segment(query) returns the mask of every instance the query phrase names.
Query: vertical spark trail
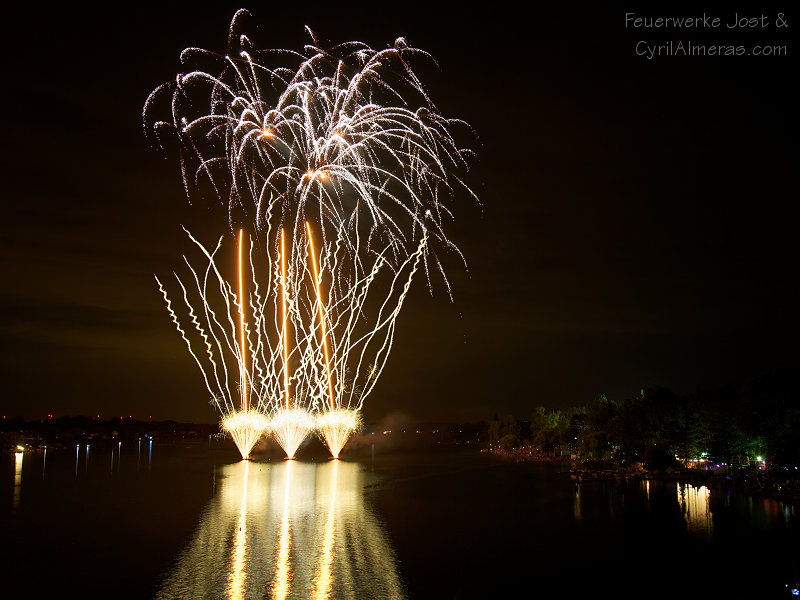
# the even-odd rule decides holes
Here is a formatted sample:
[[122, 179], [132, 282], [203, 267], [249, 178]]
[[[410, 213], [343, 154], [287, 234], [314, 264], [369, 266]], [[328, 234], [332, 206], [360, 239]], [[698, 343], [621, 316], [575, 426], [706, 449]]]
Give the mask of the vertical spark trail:
[[[319, 309], [319, 314], [324, 355], [327, 379], [330, 405], [330, 414], [334, 413], [336, 408], [332, 385], [330, 365], [325, 324], [324, 308], [320, 290], [320, 282], [314, 248], [312, 232], [310, 225], [306, 220], [306, 227], [308, 238], [316, 298]], [[347, 437], [339, 444], [340, 432], [339, 424], [336, 419], [329, 419], [328, 428], [322, 427], [323, 437], [326, 441], [334, 459], [338, 458], [339, 451], [346, 441]], [[318, 417], [317, 424], [321, 422]], [[344, 431], [350, 431], [346, 427]]]
[[[296, 339], [295, 353], [305, 345], [310, 345], [313, 334], [305, 331], [302, 319], [298, 319], [297, 298], [289, 298], [289, 279], [287, 275], [287, 255], [285, 229], [280, 229], [280, 247], [281, 330], [283, 358], [283, 384], [285, 400], [284, 408], [273, 412], [270, 427], [277, 441], [285, 451], [287, 459], [294, 459], [296, 451], [314, 427], [314, 420], [305, 407], [298, 404], [302, 399], [303, 388], [307, 386], [307, 378], [312, 375], [309, 371], [309, 357], [301, 353], [297, 360], [298, 364], [295, 371], [298, 383], [293, 408], [291, 403], [290, 384], [289, 324], [290, 318], [297, 320], [293, 327]], [[290, 302], [295, 308], [290, 311], [288, 306]], [[295, 284], [291, 289], [300, 289]], [[292, 245], [296, 250], [296, 239]], [[297, 273], [296, 268], [292, 272]]]
[[[238, 288], [230, 286], [215, 263], [215, 253], [209, 252], [192, 236], [207, 261], [202, 278], [186, 259], [195, 287], [185, 286], [176, 274], [189, 317], [208, 354], [208, 362], [200, 362], [201, 355], [191, 352], [193, 343], [172, 306], [165, 288], [160, 286], [170, 314], [208, 383], [217, 382], [220, 388], [213, 401], [223, 411], [222, 429], [233, 437], [243, 458], [248, 458], [253, 447], [267, 427], [291, 459], [310, 432], [315, 429], [328, 446], [334, 459], [360, 424], [359, 412], [385, 365], [392, 345], [395, 324], [423, 254], [425, 237], [415, 254], [396, 268], [382, 258], [388, 247], [372, 261], [350, 262], [338, 239], [331, 240], [319, 256], [314, 245], [313, 229], [308, 222], [299, 238], [280, 231], [279, 255], [275, 261], [269, 257], [269, 247], [251, 243], [249, 266], [245, 260], [245, 236], [240, 232], [238, 244], [239, 259]], [[249, 392], [247, 403], [236, 409], [236, 395], [243, 399], [242, 390], [234, 391], [226, 372], [235, 361], [240, 371], [240, 384]], [[252, 308], [252, 330], [257, 343], [248, 346], [250, 328], [243, 312], [249, 304]], [[330, 280], [329, 299], [323, 302], [321, 281]], [[247, 296], [244, 283], [248, 265], [253, 292]], [[262, 258], [253, 255], [253, 247], [266, 252]], [[256, 264], [272, 265], [268, 270], [256, 269]], [[216, 278], [216, 286], [206, 280]], [[200, 311], [192, 308], [199, 301]]]
[[242, 248], [243, 244], [244, 230], [240, 229], [239, 233], [238, 252], [238, 267], [239, 301], [240, 331], [241, 340], [240, 349], [240, 374], [241, 396], [241, 411], [248, 412], [247, 373], [245, 337], [245, 319], [244, 314], [245, 304], [243, 287], [242, 266]]
[[335, 404], [331, 376], [330, 364], [325, 323], [324, 306], [320, 291], [320, 281], [318, 273], [312, 234], [310, 225], [306, 220], [306, 226], [310, 250], [312, 267], [317, 300], [319, 308], [319, 315], [321, 327], [321, 331], [325, 362], [331, 411], [335, 409]]
[[288, 345], [287, 326], [287, 313], [286, 300], [287, 294], [286, 271], [285, 246], [285, 240], [284, 231], [282, 228], [280, 233], [281, 245], [281, 278], [282, 300], [282, 327], [284, 374], [284, 384], [286, 407], [287, 412], [290, 408], [289, 377]]

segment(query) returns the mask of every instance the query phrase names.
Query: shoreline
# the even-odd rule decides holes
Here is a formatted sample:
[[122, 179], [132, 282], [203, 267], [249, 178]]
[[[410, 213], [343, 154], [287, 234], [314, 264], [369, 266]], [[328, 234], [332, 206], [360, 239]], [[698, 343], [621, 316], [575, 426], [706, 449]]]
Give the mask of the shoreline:
[[704, 486], [712, 489], [740, 493], [755, 497], [770, 499], [794, 505], [800, 506], [800, 479], [783, 478], [764, 470], [733, 470], [727, 473], [716, 473], [708, 470], [688, 469], [680, 469], [663, 471], [633, 470], [617, 467], [599, 467], [587, 465], [587, 461], [570, 457], [554, 457], [541, 453], [535, 453], [528, 451], [509, 451], [498, 449], [489, 450], [483, 449], [480, 453], [498, 456], [503, 459], [519, 462], [539, 462], [566, 463], [571, 466], [564, 473], [569, 475], [572, 480], [577, 482], [606, 481], [614, 482], [631, 481], [668, 481], [696, 486]]

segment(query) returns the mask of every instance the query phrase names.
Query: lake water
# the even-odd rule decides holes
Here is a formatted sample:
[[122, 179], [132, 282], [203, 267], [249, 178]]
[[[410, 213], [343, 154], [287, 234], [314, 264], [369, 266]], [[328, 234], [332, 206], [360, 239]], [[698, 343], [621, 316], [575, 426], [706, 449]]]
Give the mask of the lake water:
[[559, 464], [509, 462], [465, 448], [434, 448], [420, 453], [377, 451], [355, 460], [328, 461], [321, 452], [293, 462], [267, 455], [252, 461], [240, 461], [233, 447], [181, 442], [148, 444], [131, 442], [123, 446], [77, 447], [74, 452], [4, 455], [0, 477], [0, 526], [2, 533], [2, 598], [80, 598], [195, 599], [209, 598], [342, 599], [584, 598], [673, 598], [699, 594], [709, 598], [790, 598], [800, 572], [800, 531], [797, 508], [779, 502], [667, 482], [573, 482]]

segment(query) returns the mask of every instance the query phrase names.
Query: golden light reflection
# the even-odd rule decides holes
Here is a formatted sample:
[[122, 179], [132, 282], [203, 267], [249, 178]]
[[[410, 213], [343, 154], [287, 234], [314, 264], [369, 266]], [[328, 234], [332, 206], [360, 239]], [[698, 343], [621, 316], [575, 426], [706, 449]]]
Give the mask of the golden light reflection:
[[243, 461], [217, 469], [217, 495], [210, 500], [189, 543], [165, 578], [156, 599], [193, 598], [270, 598], [275, 600], [361, 598], [406, 599], [397, 571], [395, 556], [384, 528], [367, 501], [364, 491], [374, 476], [357, 463], [330, 461], [323, 464], [292, 461], [269, 463]]
[[710, 489], [705, 486], [694, 486], [690, 484], [680, 484], [677, 488], [678, 501], [690, 532], [705, 532], [709, 534], [713, 534], [713, 522], [710, 507]]
[[22, 468], [24, 453], [18, 450], [15, 454], [15, 465], [14, 488], [13, 507], [18, 508], [20, 504], [21, 496]]
[[243, 487], [241, 508], [237, 523], [237, 527], [235, 531], [231, 567], [229, 574], [228, 583], [227, 597], [233, 600], [241, 600], [244, 596], [244, 592], [246, 579], [245, 562], [246, 551], [247, 511], [247, 484], [249, 463], [245, 461], [242, 489]]
[[328, 505], [328, 514], [325, 524], [316, 573], [314, 577], [314, 585], [313, 596], [314, 600], [327, 600], [330, 596], [332, 584], [332, 568], [334, 552], [334, 545], [336, 530], [335, 519], [336, 487], [339, 461], [333, 461], [332, 483], [330, 493], [330, 501]]
[[156, 597], [163, 600], [178, 598], [246, 598], [252, 596], [252, 589], [264, 589], [265, 575], [252, 567], [257, 566], [261, 558], [258, 549], [267, 537], [265, 518], [269, 505], [270, 470], [268, 465], [242, 461], [218, 468], [216, 476], [216, 492], [205, 508], [192, 538], [175, 562]]
[[293, 463], [288, 462], [285, 471], [284, 496], [282, 516], [279, 538], [277, 546], [277, 555], [275, 576], [272, 588], [272, 597], [276, 600], [285, 600], [289, 593], [292, 571], [290, 562], [291, 538], [291, 524], [289, 515], [291, 495], [291, 471]]

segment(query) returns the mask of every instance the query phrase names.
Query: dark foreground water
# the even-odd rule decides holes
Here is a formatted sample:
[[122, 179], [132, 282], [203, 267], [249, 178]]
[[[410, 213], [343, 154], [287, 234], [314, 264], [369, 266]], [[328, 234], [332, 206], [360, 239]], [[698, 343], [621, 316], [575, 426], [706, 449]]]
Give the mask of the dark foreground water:
[[673, 483], [573, 483], [558, 464], [517, 464], [478, 454], [475, 450], [437, 448], [417, 453], [381, 453], [350, 461], [261, 459], [242, 463], [232, 448], [210, 448], [205, 444], [174, 444], [78, 449], [73, 453], [4, 455], [0, 477], [0, 598], [185, 598], [455, 599], [470, 598], [665, 598], [699, 596], [707, 598], [790, 598], [800, 572], [800, 530], [797, 507]]

